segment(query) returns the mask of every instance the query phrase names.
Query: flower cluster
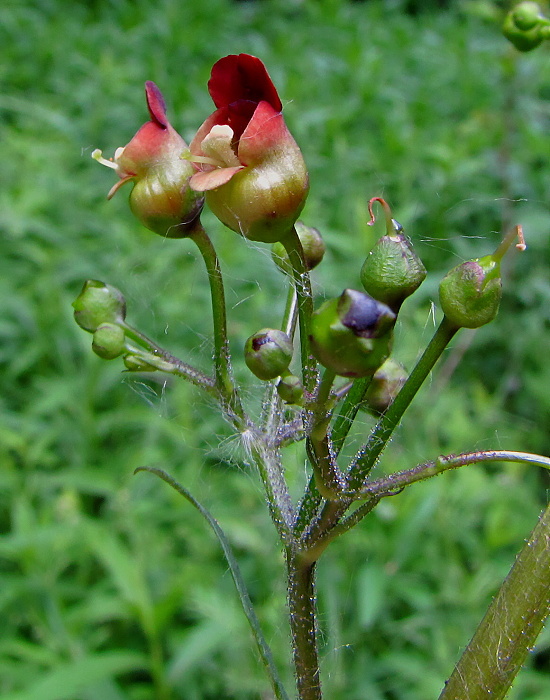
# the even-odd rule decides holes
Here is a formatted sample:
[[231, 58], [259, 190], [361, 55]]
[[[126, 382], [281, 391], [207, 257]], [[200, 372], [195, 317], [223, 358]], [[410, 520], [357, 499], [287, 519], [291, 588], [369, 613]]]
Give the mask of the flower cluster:
[[116, 171], [121, 180], [109, 192], [109, 198], [127, 181], [135, 183], [130, 197], [131, 210], [145, 226], [156, 233], [169, 237], [183, 237], [193, 232], [205, 200], [212, 211], [227, 227], [252, 240], [273, 243], [287, 237], [304, 205], [308, 191], [308, 175], [302, 155], [282, 116], [282, 103], [262, 61], [248, 54], [225, 56], [213, 66], [208, 88], [216, 108], [198, 130], [189, 147], [167, 120], [164, 98], [153, 82], [146, 82], [146, 97], [151, 120], [142, 126], [126, 147], [117, 149], [113, 161], [104, 160], [100, 150], [94, 151], [93, 157]]

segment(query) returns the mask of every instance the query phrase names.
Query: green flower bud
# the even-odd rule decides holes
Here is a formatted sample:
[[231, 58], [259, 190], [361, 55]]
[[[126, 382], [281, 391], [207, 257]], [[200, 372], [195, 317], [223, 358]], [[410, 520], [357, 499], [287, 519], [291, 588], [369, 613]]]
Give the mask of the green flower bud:
[[405, 299], [415, 291], [426, 277], [426, 269], [414, 250], [410, 241], [403, 233], [401, 225], [391, 217], [391, 211], [384, 199], [374, 198], [369, 201], [369, 208], [372, 218], [369, 224], [375, 223], [372, 214], [372, 201], [379, 201], [385, 209], [386, 215], [386, 234], [379, 239], [364, 262], [361, 272], [361, 282], [367, 293], [376, 299], [386, 304], [396, 313]]
[[261, 380], [270, 380], [276, 378], [286, 371], [292, 358], [293, 352], [292, 342], [287, 334], [277, 329], [264, 329], [249, 337], [245, 344], [245, 362], [252, 373]]
[[136, 372], [150, 372], [158, 370], [157, 368], [151, 365], [141, 358], [136, 355], [132, 354], [127, 354], [123, 357], [123, 361], [127, 371]]
[[550, 22], [542, 13], [538, 4], [534, 2], [522, 2], [510, 11], [507, 15], [504, 22], [502, 30], [507, 39], [520, 51], [526, 52], [535, 48], [546, 38], [550, 38]]
[[448, 320], [458, 328], [478, 328], [492, 321], [497, 315], [502, 293], [500, 274], [500, 261], [516, 236], [520, 239], [516, 247], [521, 250], [525, 249], [522, 231], [520, 226], [516, 226], [504, 239], [493, 254], [477, 259], [467, 261], [456, 267], [447, 274], [440, 283], [439, 293], [441, 307]]
[[408, 375], [404, 367], [390, 357], [381, 366], [375, 373], [365, 395], [362, 403], [360, 407], [376, 415], [383, 413], [393, 401], [407, 379]]
[[96, 330], [93, 336], [92, 349], [96, 355], [106, 360], [114, 359], [120, 356], [125, 350], [125, 334], [124, 329], [117, 325], [110, 323], [102, 323]]
[[[319, 231], [315, 228], [307, 226], [299, 221], [294, 225], [303, 248], [306, 268], [310, 270], [314, 269], [323, 259], [326, 249], [325, 244]], [[291, 275], [291, 266], [284, 245], [277, 241], [272, 247], [272, 257], [275, 263], [283, 273]]]
[[303, 403], [304, 391], [302, 383], [298, 376], [287, 374], [282, 376], [277, 385], [277, 392], [279, 396], [286, 404], [293, 405], [302, 405]]
[[126, 313], [126, 306], [124, 297], [120, 291], [114, 287], [97, 280], [86, 280], [79, 295], [72, 305], [75, 310], [74, 315], [75, 320], [80, 327], [93, 334], [102, 323], [120, 323], [124, 321]]
[[322, 365], [332, 370], [339, 375], [349, 377], [361, 377], [373, 374], [389, 355], [392, 339], [391, 331], [395, 323], [396, 315], [389, 307], [364, 293], [347, 288], [340, 297], [326, 301], [312, 316], [310, 341], [313, 353]]

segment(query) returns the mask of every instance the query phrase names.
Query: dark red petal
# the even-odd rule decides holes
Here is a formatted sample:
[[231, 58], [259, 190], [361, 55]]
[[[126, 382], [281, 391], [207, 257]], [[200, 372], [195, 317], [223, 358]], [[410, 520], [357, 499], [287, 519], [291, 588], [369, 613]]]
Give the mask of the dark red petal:
[[166, 117], [166, 104], [161, 92], [155, 83], [151, 81], [147, 81], [145, 84], [146, 99], [148, 108], [152, 121], [162, 128], [166, 128], [168, 125], [168, 121]]
[[256, 103], [267, 101], [277, 112], [283, 108], [276, 89], [272, 82], [262, 61], [256, 57], [246, 54], [225, 56], [214, 64], [208, 84], [208, 89], [216, 107], [221, 108], [239, 100], [246, 100]]

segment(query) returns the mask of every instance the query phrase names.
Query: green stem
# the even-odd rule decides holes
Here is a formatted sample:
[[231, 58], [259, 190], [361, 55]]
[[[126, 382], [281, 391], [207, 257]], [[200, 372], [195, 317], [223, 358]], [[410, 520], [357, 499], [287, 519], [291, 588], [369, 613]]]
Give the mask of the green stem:
[[310, 328], [313, 311], [313, 302], [309, 274], [305, 265], [303, 247], [294, 227], [287, 237], [282, 241], [290, 261], [292, 268], [294, 284], [298, 300], [298, 314], [300, 333], [301, 358], [304, 387], [308, 394], [312, 396], [317, 379], [316, 359], [311, 355], [310, 342]]
[[444, 317], [429, 344], [395, 399], [380, 419], [350, 469], [349, 485], [351, 490], [359, 488], [381, 454], [394, 431], [411, 402], [439, 358], [455, 334], [459, 329]]
[[[374, 428], [367, 442], [359, 452], [355, 462], [350, 467], [348, 479], [348, 488], [352, 493], [361, 486], [380, 455], [409, 405], [438, 359], [458, 329], [444, 317], [423, 354], [395, 399]], [[313, 545], [315, 537], [322, 537], [324, 533], [329, 532], [336, 525], [353, 500], [348, 497], [338, 501], [327, 501], [308, 538]]]
[[325, 369], [315, 399], [311, 404], [312, 416], [312, 427], [308, 438], [311, 448], [308, 452], [312, 456], [311, 463], [316, 479], [315, 483], [318, 491], [323, 497], [330, 499], [338, 498], [345, 485], [345, 479], [332, 455], [329, 444], [328, 429], [331, 416], [331, 390], [336, 375], [331, 369]]
[[369, 385], [372, 380], [372, 376], [354, 380], [352, 385], [345, 398], [339, 413], [335, 421], [331, 432], [334, 454], [338, 455], [340, 452], [359, 409], [359, 406]]
[[548, 506], [522, 549], [509, 573], [440, 695], [438, 700], [487, 700], [502, 700], [506, 695], [514, 679], [534, 644], [550, 611], [550, 506]]
[[232, 377], [227, 329], [225, 295], [222, 275], [217, 254], [208, 235], [200, 222], [197, 222], [193, 233], [189, 236], [196, 244], [204, 261], [208, 275], [210, 287], [212, 303], [214, 338], [214, 354], [216, 385], [224, 401], [226, 408], [241, 419], [242, 424], [246, 423], [244, 413]]
[[280, 458], [280, 451], [275, 449], [270, 443], [266, 444], [261, 438], [250, 435], [248, 447], [252, 458], [258, 469], [266, 494], [272, 520], [283, 543], [288, 546], [294, 542], [292, 527], [295, 518], [295, 514], [286, 482]]
[[441, 456], [435, 460], [421, 464], [409, 470], [404, 470], [364, 484], [362, 488], [354, 493], [346, 493], [346, 497], [361, 498], [384, 497], [395, 493], [412, 484], [438, 475], [449, 470], [476, 463], [502, 461], [521, 463], [527, 463], [550, 469], [550, 458], [543, 456], [529, 453], [503, 450], [480, 451], [447, 456]]
[[[140, 348], [133, 348], [129, 345], [127, 349], [141, 358], [155, 366], [158, 370], [173, 374], [189, 381], [195, 385], [207, 391], [213, 396], [217, 396], [217, 392], [215, 388], [215, 383], [212, 379], [190, 365], [182, 361], [155, 343], [142, 333], [125, 323], [120, 324], [124, 329], [126, 336], [142, 347], [148, 352], [142, 352]], [[162, 365], [166, 362], [166, 366]]]
[[[271, 382], [267, 388], [263, 405], [264, 406], [262, 423], [266, 434], [270, 437], [271, 441], [275, 443], [277, 429], [276, 420], [280, 407], [281, 403], [278, 396], [275, 382]], [[283, 318], [281, 326], [283, 331], [291, 338], [293, 338], [296, 323], [297, 313], [297, 297], [294, 285], [289, 285], [288, 290], [287, 299]]]
[[315, 598], [314, 578], [315, 570], [315, 563], [301, 561], [299, 556], [287, 548], [288, 594], [288, 600], [296, 679], [299, 700], [322, 700], [316, 631]]

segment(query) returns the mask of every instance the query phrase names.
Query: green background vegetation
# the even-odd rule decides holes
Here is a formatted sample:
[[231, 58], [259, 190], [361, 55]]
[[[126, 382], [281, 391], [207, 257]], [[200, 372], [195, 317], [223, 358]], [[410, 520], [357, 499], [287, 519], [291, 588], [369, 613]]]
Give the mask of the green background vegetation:
[[[94, 147], [110, 155], [147, 119], [142, 82], [152, 78], [166, 95], [172, 124], [188, 139], [213, 108], [205, 86], [212, 64], [224, 54], [247, 51], [263, 58], [285, 103], [285, 116], [309, 163], [312, 187], [303, 220], [322, 229], [329, 249], [326, 260], [313, 277], [318, 297], [359, 285], [360, 263], [382, 228], [366, 226], [368, 197], [386, 196], [430, 271], [427, 281], [403, 309], [395, 355], [409, 367], [432, 333], [439, 278], [460, 260], [493, 251], [504, 228], [521, 221], [528, 239], [529, 250], [506, 261], [504, 301], [497, 321], [476, 333], [461, 333], [414, 404], [375, 473], [406, 467], [448, 452], [502, 447], [550, 453], [550, 295], [548, 237], [550, 59], [546, 48], [519, 56], [500, 35], [491, 3], [453, 3], [451, 8], [409, 14], [400, 2], [173, 0], [6, 1], [0, 7], [0, 365], [0, 700], [208, 700], [269, 698], [269, 691], [220, 549], [199, 514], [155, 477], [131, 474], [140, 464], [166, 468], [212, 510], [233, 543], [269, 641], [290, 687], [282, 561], [255, 474], [244, 464], [238, 442], [194, 388], [159, 376], [123, 375], [120, 361], [104, 362], [90, 352], [90, 337], [74, 325], [70, 305], [86, 277], [101, 279], [122, 289], [128, 300], [130, 322], [180, 356], [208, 370], [211, 352], [208, 289], [202, 265], [190, 241], [161, 240], [131, 219], [124, 191], [108, 203], [104, 198], [115, 178], [89, 158]], [[547, 499], [547, 477], [532, 467], [501, 465], [450, 473], [389, 500], [328, 550], [319, 564], [319, 603], [325, 692], [330, 700], [420, 700], [435, 698]], [[259, 328], [277, 323], [284, 300], [283, 281], [264, 246], [247, 243], [205, 215], [226, 274], [232, 346], [237, 358], [245, 338]], [[544, 633], [509, 697], [518, 700], [546, 700], [550, 695], [550, 634]], [[289, 453], [288, 468], [297, 491], [304, 479], [304, 458], [299, 449]], [[254, 391], [255, 384], [238, 358], [236, 374]], [[362, 414], [356, 439], [366, 434], [371, 421]]]

